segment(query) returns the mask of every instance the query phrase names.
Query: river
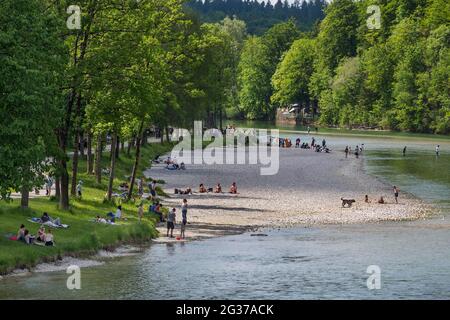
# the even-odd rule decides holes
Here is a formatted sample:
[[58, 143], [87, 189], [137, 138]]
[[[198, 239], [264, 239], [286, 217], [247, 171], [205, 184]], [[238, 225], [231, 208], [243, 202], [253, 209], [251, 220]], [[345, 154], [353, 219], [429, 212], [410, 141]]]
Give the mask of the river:
[[[0, 280], [0, 299], [251, 299], [450, 299], [450, 140], [441, 139], [434, 141], [433, 137], [409, 136], [394, 137], [338, 135], [327, 133], [316, 137], [319, 141], [323, 139], [335, 150], [342, 150], [345, 145], [365, 145], [364, 161], [366, 170], [379, 178], [399, 186], [402, 192], [408, 192], [433, 204], [439, 210], [434, 216], [426, 220], [407, 222], [304, 227], [276, 230], [262, 230], [268, 237], [252, 237], [250, 233], [182, 244], [152, 244], [139, 255], [111, 259], [101, 266], [81, 269], [82, 290], [68, 290], [66, 286], [67, 274], [63, 272], [38, 273], [23, 277], [10, 277]], [[377, 290], [369, 290], [366, 283], [369, 276], [367, 268], [374, 265], [380, 268], [381, 287]], [[283, 136], [310, 138], [305, 133], [283, 132]], [[434, 151], [435, 144], [440, 144], [442, 154], [437, 158]], [[402, 155], [403, 146], [407, 146], [406, 156]]]

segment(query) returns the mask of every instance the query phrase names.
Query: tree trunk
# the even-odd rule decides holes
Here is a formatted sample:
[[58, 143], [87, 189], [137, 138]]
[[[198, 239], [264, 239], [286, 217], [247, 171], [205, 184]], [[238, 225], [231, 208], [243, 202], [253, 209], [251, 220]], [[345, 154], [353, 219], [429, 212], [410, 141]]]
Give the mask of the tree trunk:
[[164, 141], [164, 128], [161, 128], [160, 131], [160, 137], [161, 145]]
[[69, 208], [69, 175], [67, 169], [67, 160], [65, 156], [59, 162], [61, 172], [60, 183], [60, 192], [59, 205], [60, 209], [64, 210], [68, 210]]
[[57, 176], [55, 179], [55, 197], [58, 201], [59, 200], [61, 195], [60, 184], [60, 178]]
[[220, 127], [220, 131], [223, 132], [223, 114], [222, 109], [220, 109], [219, 114]]
[[147, 130], [143, 130], [142, 133], [141, 145], [144, 146], [146, 145], [147, 141]]
[[75, 135], [74, 146], [74, 152], [72, 162], [72, 173], [71, 190], [70, 194], [73, 196], [76, 196], [77, 176], [78, 170], [78, 162], [79, 154], [78, 147], [80, 143], [80, 137], [78, 133], [78, 131]]
[[92, 133], [90, 130], [87, 135], [87, 174], [90, 175], [93, 173], [93, 163], [92, 144]]
[[97, 135], [96, 149], [95, 152], [95, 170], [96, 182], [99, 184], [101, 184], [102, 176], [101, 168], [102, 148], [102, 136], [99, 132]]
[[130, 186], [128, 194], [127, 199], [130, 200], [132, 196], [134, 185], [136, 179], [136, 175], [140, 160], [141, 144], [141, 142], [143, 134], [143, 122], [141, 122], [136, 140], [136, 151], [135, 160], [133, 168], [131, 177]]
[[166, 141], [170, 142], [168, 141], [170, 141], [169, 134], [169, 130], [168, 126], [165, 127]]
[[133, 139], [135, 138], [133, 138], [128, 141], [127, 154], [128, 158], [130, 155], [131, 150], [133, 143]]
[[121, 144], [121, 152], [123, 153], [125, 149], [125, 141], [126, 140], [122, 139]]
[[80, 154], [81, 158], [84, 158], [85, 154], [85, 148], [84, 141], [85, 143], [84, 134], [81, 130], [79, 133], [79, 140], [80, 150]]
[[28, 208], [29, 206], [29, 191], [28, 187], [23, 186], [21, 192], [21, 208], [24, 209]]
[[116, 140], [117, 138], [116, 144], [115, 155], [116, 159], [119, 159], [120, 153], [119, 155], [120, 149], [120, 138], [118, 135], [117, 137]]
[[108, 201], [111, 201], [112, 197], [113, 189], [114, 173], [116, 161], [115, 152], [116, 154], [117, 140], [117, 133], [114, 132], [111, 147], [111, 157], [110, 174], [108, 186], [107, 197]]

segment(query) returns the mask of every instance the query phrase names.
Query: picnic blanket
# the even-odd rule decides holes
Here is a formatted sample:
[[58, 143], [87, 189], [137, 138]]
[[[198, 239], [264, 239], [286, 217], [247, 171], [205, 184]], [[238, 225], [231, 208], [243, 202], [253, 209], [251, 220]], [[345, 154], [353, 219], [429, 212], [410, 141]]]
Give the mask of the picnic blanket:
[[55, 228], [61, 228], [65, 229], [69, 228], [69, 225], [65, 224], [61, 224], [59, 225], [54, 223], [50, 221], [44, 222], [42, 222], [40, 218], [32, 218], [27, 220], [32, 223], [41, 224], [48, 227]]

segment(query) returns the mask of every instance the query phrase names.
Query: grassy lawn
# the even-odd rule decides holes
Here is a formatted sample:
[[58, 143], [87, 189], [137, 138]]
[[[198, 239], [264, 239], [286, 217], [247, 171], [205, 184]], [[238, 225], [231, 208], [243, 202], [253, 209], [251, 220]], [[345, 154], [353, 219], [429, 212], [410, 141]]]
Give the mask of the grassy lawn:
[[[71, 199], [71, 211], [62, 211], [58, 209], [57, 202], [46, 197], [30, 199], [30, 209], [25, 210], [19, 209], [20, 201], [18, 198], [10, 203], [0, 202], [0, 274], [4, 274], [18, 267], [29, 267], [41, 262], [52, 261], [65, 255], [86, 256], [102, 248], [113, 247], [123, 243], [139, 243], [147, 241], [157, 236], [155, 225], [156, 217], [148, 215], [145, 205], [145, 218], [139, 223], [136, 203], [122, 203], [123, 215], [127, 220], [114, 225], [98, 224], [90, 221], [98, 215], [104, 216], [109, 212], [115, 212], [117, 203], [109, 203], [103, 200], [107, 189], [108, 176], [103, 176], [102, 184], [96, 184], [94, 176], [86, 174], [86, 162], [80, 159], [79, 168], [79, 179], [83, 179], [83, 200]], [[70, 224], [70, 229], [53, 229], [56, 247], [42, 247], [9, 240], [7, 236], [11, 234], [16, 234], [20, 224], [24, 224], [31, 234], [36, 235], [39, 225], [26, 221], [32, 217], [40, 217], [43, 212], [48, 212], [52, 218], [59, 217], [64, 224]], [[142, 148], [142, 157], [137, 177], [142, 177], [144, 169], [150, 167], [151, 161], [156, 155], [161, 155], [171, 150], [173, 145], [167, 144], [150, 144]], [[122, 153], [116, 165], [116, 178], [114, 182], [115, 191], [121, 182], [127, 181], [126, 177], [130, 176], [134, 162], [134, 152], [131, 152], [131, 158]], [[109, 163], [109, 153], [105, 153], [102, 168], [107, 168]]]

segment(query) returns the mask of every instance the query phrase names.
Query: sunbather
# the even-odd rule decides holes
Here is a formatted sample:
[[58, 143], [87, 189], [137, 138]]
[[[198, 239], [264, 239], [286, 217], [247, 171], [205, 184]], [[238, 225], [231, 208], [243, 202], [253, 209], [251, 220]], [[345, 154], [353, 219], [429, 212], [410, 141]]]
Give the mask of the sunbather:
[[40, 242], [44, 242], [45, 240], [45, 234], [46, 236], [45, 228], [42, 224], [38, 231], [38, 234], [36, 240]]
[[222, 193], [222, 188], [220, 183], [218, 183], [216, 187], [214, 192], [217, 193]]
[[237, 194], [237, 186], [236, 182], [233, 182], [230, 188], [230, 193], [233, 194]]
[[155, 208], [154, 213], [158, 215], [160, 220], [160, 222], [164, 222], [164, 218], [163, 216], [162, 209], [163, 205], [159, 203], [158, 202]]
[[106, 219], [99, 216], [97, 216], [95, 222], [100, 223], [108, 223], [108, 221]]
[[25, 241], [25, 230], [26, 230], [24, 225], [22, 223], [18, 231], [17, 237], [17, 241]]
[[29, 230], [25, 229], [24, 232], [24, 239], [26, 244], [33, 244], [33, 243], [35, 239], [35, 237], [29, 233]]
[[54, 237], [50, 229], [49, 229], [45, 235], [45, 246], [54, 246]]
[[42, 223], [44, 223], [50, 221], [51, 221], [51, 220], [47, 212], [44, 212], [41, 218], [40, 218]]
[[200, 184], [199, 189], [199, 193], [206, 193], [208, 192], [204, 185], [205, 184]]

